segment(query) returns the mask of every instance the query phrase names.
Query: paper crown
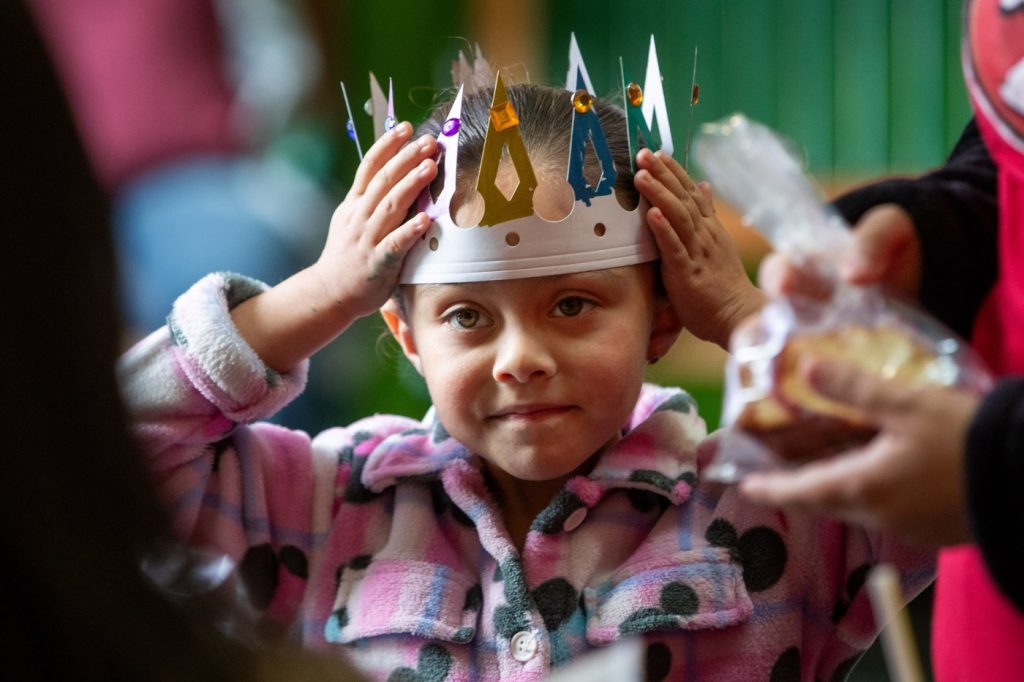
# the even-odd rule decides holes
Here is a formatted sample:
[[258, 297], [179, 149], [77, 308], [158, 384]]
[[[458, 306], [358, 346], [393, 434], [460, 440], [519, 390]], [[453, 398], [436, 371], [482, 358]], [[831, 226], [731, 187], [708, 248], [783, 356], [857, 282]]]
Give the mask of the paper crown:
[[[540, 216], [533, 205], [538, 182], [519, 130], [520, 118], [509, 99], [501, 73], [495, 74], [492, 99], [476, 184], [482, 203], [482, 215], [469, 226], [457, 224], [452, 215], [452, 200], [455, 195], [463, 97], [467, 90], [475, 90], [490, 69], [478, 51], [472, 67], [462, 53], [453, 65], [453, 78], [463, 81], [438, 134], [439, 163], [443, 157], [441, 187], [435, 198], [428, 187], [419, 198], [416, 206], [433, 220], [431, 226], [406, 257], [399, 283], [452, 283], [513, 279], [588, 271], [637, 264], [658, 259], [658, 251], [646, 222], [647, 203], [641, 198], [636, 208], [624, 209], [613, 192], [617, 171], [596, 108], [593, 88], [574, 35], [571, 39], [565, 103], [572, 113], [566, 182], [573, 195], [572, 210], [554, 221]], [[631, 165], [642, 145], [672, 153], [673, 146], [655, 43], [651, 36], [643, 88], [630, 79], [621, 58], [620, 67]], [[373, 118], [376, 138], [395, 125], [393, 91], [390, 83], [388, 100], [371, 72], [371, 98], [367, 105]], [[499, 166], [505, 150], [518, 181], [510, 196], [497, 185]], [[600, 177], [588, 179], [583, 169], [589, 153], [597, 159]], [[349, 114], [348, 134], [359, 146], [346, 90], [341, 84]]]

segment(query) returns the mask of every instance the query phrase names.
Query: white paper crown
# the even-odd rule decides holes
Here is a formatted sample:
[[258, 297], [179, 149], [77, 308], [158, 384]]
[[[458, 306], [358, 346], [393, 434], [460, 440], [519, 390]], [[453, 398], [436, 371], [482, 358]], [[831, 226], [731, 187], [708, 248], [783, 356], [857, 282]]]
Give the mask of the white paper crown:
[[[658, 259], [658, 251], [646, 222], [647, 203], [642, 199], [632, 211], [622, 207], [613, 192], [617, 172], [597, 113], [593, 88], [574, 35], [571, 39], [565, 103], [573, 112], [566, 180], [574, 196], [572, 210], [560, 220], [548, 220], [536, 213], [533, 198], [538, 183], [519, 131], [519, 116], [508, 99], [501, 73], [496, 75], [488, 125], [475, 188], [483, 200], [483, 215], [470, 227], [457, 225], [450, 212], [455, 193], [463, 92], [475, 84], [463, 82], [438, 135], [439, 155], [443, 155], [443, 183], [436, 199], [427, 188], [418, 200], [418, 210], [426, 212], [434, 222], [408, 255], [398, 281], [402, 283], [450, 283], [513, 279], [588, 271], [642, 263]], [[650, 41], [644, 87], [630, 80], [620, 58], [620, 64], [631, 165], [642, 144], [672, 154], [672, 139], [653, 35]], [[378, 136], [394, 125], [393, 100], [390, 90], [385, 116], [382, 91], [371, 73], [372, 107]], [[519, 181], [509, 197], [494, 182], [505, 149]], [[475, 82], [480, 82], [480, 54], [473, 69], [462, 54], [452, 70], [457, 75], [473, 74]], [[588, 152], [595, 155], [600, 165], [601, 177], [593, 184], [583, 172]], [[357, 141], [349, 107], [348, 134]]]

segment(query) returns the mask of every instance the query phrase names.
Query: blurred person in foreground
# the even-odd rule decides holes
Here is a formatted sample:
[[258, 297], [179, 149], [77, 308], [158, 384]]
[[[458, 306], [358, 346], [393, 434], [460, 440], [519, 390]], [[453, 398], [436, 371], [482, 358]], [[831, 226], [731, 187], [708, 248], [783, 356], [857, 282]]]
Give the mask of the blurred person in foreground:
[[197, 558], [175, 549], [164, 510], [154, 501], [149, 474], [127, 430], [113, 374], [120, 325], [115, 306], [114, 260], [105, 201], [91, 174], [52, 71], [21, 2], [0, 5], [0, 69], [16, 97], [0, 135], [9, 159], [18, 159], [19, 169], [4, 185], [9, 256], [4, 271], [6, 385], [12, 399], [2, 413], [6, 443], [0, 493], [0, 534], [4, 552], [0, 630], [4, 675], [9, 679], [165, 679], [170, 680], [355, 679], [343, 662], [312, 657], [250, 628], [225, 589], [234, 580], [222, 570], [223, 588], [173, 594], [167, 589], [177, 561]]

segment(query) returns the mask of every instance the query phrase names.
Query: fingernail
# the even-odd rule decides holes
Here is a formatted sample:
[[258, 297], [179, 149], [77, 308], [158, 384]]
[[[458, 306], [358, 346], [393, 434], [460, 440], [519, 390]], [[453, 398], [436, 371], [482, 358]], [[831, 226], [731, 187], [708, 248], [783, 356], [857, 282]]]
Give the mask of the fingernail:
[[431, 164], [430, 160], [424, 160], [420, 165], [420, 167], [417, 174], [421, 177], [426, 177], [432, 173]]
[[412, 131], [412, 127], [410, 123], [406, 122], [401, 122], [393, 128], [392, 133], [397, 137], [401, 138], [410, 135]]
[[425, 135], [420, 138], [419, 143], [419, 148], [421, 152], [428, 152], [434, 146], [435, 138], [429, 135]]

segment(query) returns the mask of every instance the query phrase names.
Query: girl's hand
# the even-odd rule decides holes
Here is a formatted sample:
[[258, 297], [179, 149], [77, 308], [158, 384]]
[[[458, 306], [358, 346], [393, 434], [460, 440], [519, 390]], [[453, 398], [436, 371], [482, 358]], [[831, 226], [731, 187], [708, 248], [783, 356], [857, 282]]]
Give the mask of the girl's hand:
[[348, 194], [333, 216], [324, 250], [317, 262], [258, 296], [249, 299], [230, 311], [238, 331], [268, 366], [280, 372], [288, 371], [341, 334], [352, 322], [377, 310], [394, 290], [405, 255], [431, 223], [423, 212], [406, 221], [409, 208], [438, 172], [432, 157], [437, 146], [433, 137], [424, 137], [403, 147], [413, 131], [409, 123], [402, 123], [381, 137], [366, 154]]
[[436, 149], [436, 139], [426, 135], [402, 148], [412, 131], [411, 124], [403, 122], [381, 137], [369, 150], [359, 167], [348, 195], [333, 214], [326, 243], [320, 258], [313, 267], [331, 303], [339, 306], [355, 319], [375, 312], [393, 292], [406, 254], [431, 224], [427, 215], [421, 212], [406, 220], [410, 208], [438, 171], [433, 159]]
[[865, 445], [828, 458], [801, 465], [799, 469], [748, 475], [741, 484], [741, 491], [756, 501], [830, 516], [897, 534], [923, 545], [955, 544], [970, 539], [963, 490], [963, 462], [967, 431], [980, 399], [969, 393], [946, 387], [909, 388], [897, 382], [879, 379], [849, 364], [814, 360], [801, 368], [821, 394], [864, 410], [878, 427], [880, 433]]
[[726, 348], [732, 331], [739, 322], [760, 309], [764, 297], [747, 276], [734, 242], [716, 217], [710, 189], [707, 183], [696, 184], [676, 161], [663, 152], [652, 153], [648, 148], [637, 154], [639, 170], [635, 177], [636, 187], [652, 206], [647, 212], [647, 220], [660, 250], [662, 279], [674, 311], [681, 323], [698, 337]]

